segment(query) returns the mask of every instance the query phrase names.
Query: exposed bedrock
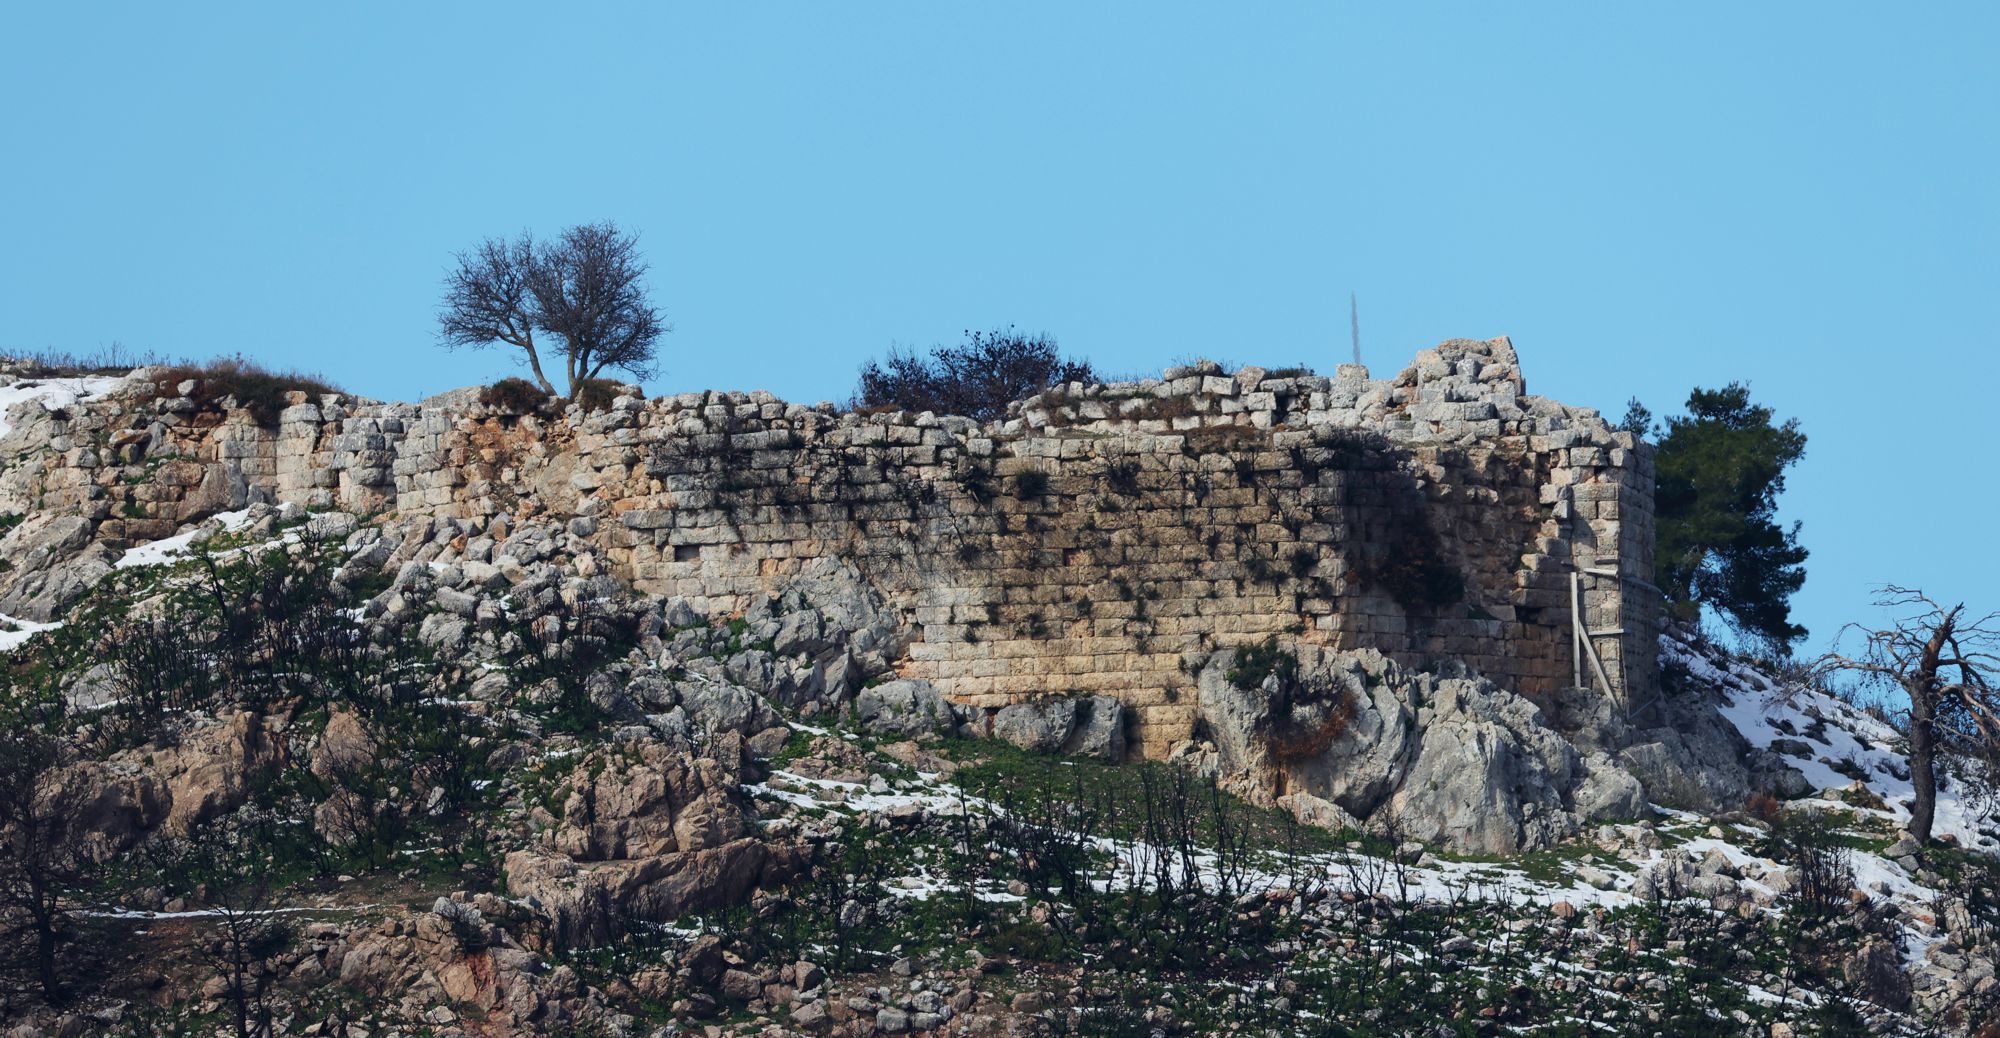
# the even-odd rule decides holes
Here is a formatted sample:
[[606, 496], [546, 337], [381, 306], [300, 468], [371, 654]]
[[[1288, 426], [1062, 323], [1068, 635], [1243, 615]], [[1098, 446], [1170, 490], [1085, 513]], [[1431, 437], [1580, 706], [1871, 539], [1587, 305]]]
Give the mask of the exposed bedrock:
[[1576, 833], [1586, 822], [1643, 817], [1648, 811], [1642, 786], [1601, 752], [1581, 751], [1547, 723], [1539, 706], [1453, 664], [1436, 673], [1411, 671], [1373, 650], [1336, 651], [1301, 645], [1293, 666], [1246, 674], [1238, 653], [1219, 653], [1199, 673], [1199, 705], [1204, 739], [1185, 754], [1252, 801], [1287, 806], [1309, 821], [1390, 824], [1410, 838], [1475, 853], [1512, 853], [1546, 846]]

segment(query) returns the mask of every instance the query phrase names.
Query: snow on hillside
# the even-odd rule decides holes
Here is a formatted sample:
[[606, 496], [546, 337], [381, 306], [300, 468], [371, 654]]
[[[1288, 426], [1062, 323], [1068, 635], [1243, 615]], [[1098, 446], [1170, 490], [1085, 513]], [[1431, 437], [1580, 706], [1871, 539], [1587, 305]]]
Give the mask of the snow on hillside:
[[218, 525], [221, 533], [234, 533], [246, 528], [252, 521], [252, 512], [249, 508], [235, 511], [219, 513], [198, 525], [193, 525], [173, 535], [128, 549], [113, 566], [119, 569], [166, 564], [178, 561], [204, 532], [214, 533]]
[[8, 416], [16, 406], [31, 400], [37, 401], [47, 410], [71, 406], [104, 395], [122, 383], [122, 377], [86, 376], [72, 378], [26, 379], [0, 387], [0, 438], [4, 438], [13, 428]]
[[[1881, 818], [1899, 828], [1908, 822], [1913, 789], [1900, 747], [1901, 737], [1889, 724], [1839, 699], [1808, 688], [1784, 688], [1771, 677], [1742, 662], [1669, 635], [1662, 638], [1663, 659], [1684, 665], [1696, 679], [1716, 687], [1725, 695], [1722, 712], [1754, 747], [1773, 749], [1820, 791], [1849, 789], [1860, 783], [1887, 803], [1884, 809], [1861, 808], [1848, 800], [1841, 807]], [[1964, 847], [2000, 852], [2000, 826], [1984, 806], [1964, 796], [1962, 783], [1950, 779], [1938, 796], [1934, 835], [1955, 837]]]
[[[254, 524], [255, 511], [250, 508], [236, 511], [219, 513], [200, 523], [190, 525], [174, 535], [128, 549], [114, 564], [115, 569], [168, 565], [184, 560], [188, 551], [200, 537], [241, 532]], [[0, 614], [0, 655], [21, 646], [35, 634], [60, 628], [63, 622], [39, 623]], [[286, 534], [286, 543], [295, 538], [295, 534]], [[231, 552], [246, 550], [232, 547]]]
[[39, 623], [0, 614], [0, 653], [5, 653], [24, 643], [35, 634], [44, 631], [56, 629], [60, 623]]
[[[1597, 826], [1574, 843], [1509, 859], [1471, 858], [1439, 851], [1398, 854], [1404, 864], [1368, 866], [1370, 852], [1357, 841], [1331, 852], [1269, 853], [1235, 879], [1254, 891], [1282, 886], [1301, 873], [1349, 895], [1378, 896], [1388, 867], [1407, 896], [1439, 905], [1486, 905], [1497, 918], [1550, 913], [1566, 918], [1596, 908], [1620, 910], [1689, 889], [1736, 914], [1776, 917], [1800, 882], [1794, 861], [1774, 859], [1769, 829], [1750, 817], [1714, 818], [1656, 806], [1656, 817], [1634, 823]], [[1927, 1014], [1950, 1002], [1957, 953], [1945, 919], [1957, 895], [1927, 855], [1914, 855], [1895, 836], [1909, 816], [1910, 785], [1892, 726], [1832, 696], [1807, 690], [1785, 692], [1777, 680], [1719, 650], [1671, 637], [1662, 642], [1663, 660], [1687, 668], [1695, 684], [1713, 687], [1721, 713], [1754, 745], [1785, 756], [1818, 792], [1785, 804], [1787, 812], [1823, 811], [1842, 830], [1856, 898], [1871, 903], [1891, 932], [1898, 959], [1913, 979]], [[1001, 807], [956, 782], [948, 771], [916, 772], [884, 760], [889, 772], [861, 781], [841, 781], [780, 769], [745, 790], [765, 806], [767, 825], [794, 826], [809, 818], [882, 819], [907, 828], [915, 818], [1005, 814]], [[1092, 842], [1103, 863], [1093, 884], [1103, 891], [1146, 882], [1161, 849], [1135, 840], [1099, 837]], [[1988, 853], [2000, 846], [1992, 825], [1954, 784], [1940, 795], [1937, 833]], [[885, 892], [905, 900], [951, 895], [930, 861], [880, 882]], [[1200, 851], [1195, 865], [1202, 885], [1224, 892], [1212, 853]], [[1907, 1033], [1915, 1018], [1894, 1015], [1876, 1020], [1880, 1033]], [[985, 901], [1017, 900], [1024, 892], [992, 888], [967, 892]], [[806, 733], [854, 740], [852, 735], [799, 724]], [[1794, 990], [1790, 997], [1816, 1003], [1820, 995]]]

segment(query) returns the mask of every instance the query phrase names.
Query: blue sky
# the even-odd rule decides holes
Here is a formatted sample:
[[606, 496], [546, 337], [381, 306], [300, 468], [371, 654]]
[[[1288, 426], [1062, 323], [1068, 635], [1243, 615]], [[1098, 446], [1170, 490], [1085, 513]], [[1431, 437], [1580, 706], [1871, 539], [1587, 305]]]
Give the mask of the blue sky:
[[311, 369], [368, 396], [408, 398], [504, 374], [507, 357], [435, 350], [432, 315], [448, 256], [483, 236], [611, 218], [642, 234], [655, 295], [675, 325], [653, 391], [759, 387], [802, 401], [845, 397], [860, 362], [894, 344], [926, 345], [999, 324], [1047, 332], [1106, 371], [1142, 373], [1187, 356], [1328, 367], [1347, 354], [1347, 293], [1359, 294], [1365, 357], [1380, 375], [1445, 337], [1513, 335], [1533, 391], [1619, 413], [1630, 395], [1668, 411], [1694, 386], [1749, 380], [1756, 398], [1800, 419], [1812, 442], [1784, 501], [1814, 553], [1799, 608], [1817, 650], [1842, 622], [1872, 618], [1869, 587], [1892, 579], [2000, 608], [1988, 518], [2000, 502], [1987, 449], [2000, 372], [1993, 342], [2000, 257], [2000, 8], [1990, 4], [922, 4], [33, 5], [12, 8], [1, 45], [0, 349], [91, 349], [114, 342], [178, 356], [237, 352]]

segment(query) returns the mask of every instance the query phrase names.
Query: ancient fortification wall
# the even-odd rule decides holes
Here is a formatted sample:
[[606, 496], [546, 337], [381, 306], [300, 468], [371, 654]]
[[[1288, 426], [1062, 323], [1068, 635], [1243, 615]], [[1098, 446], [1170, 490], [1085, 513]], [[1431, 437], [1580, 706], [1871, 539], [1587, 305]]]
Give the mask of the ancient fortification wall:
[[72, 512], [99, 541], [142, 541], [171, 534], [180, 524], [258, 499], [356, 511], [483, 517], [490, 542], [527, 517], [558, 517], [592, 549], [577, 565], [617, 573], [641, 589], [725, 612], [825, 555], [849, 559], [906, 617], [911, 635], [902, 667], [965, 703], [995, 707], [1039, 694], [1113, 694], [1136, 709], [1138, 745], [1155, 756], [1193, 731], [1192, 673], [1207, 651], [1276, 637], [1344, 647], [1369, 644], [1415, 665], [1451, 657], [1538, 698], [1597, 668], [1572, 643], [1573, 590], [1608, 680], [1628, 698], [1651, 697], [1658, 613], [1636, 576], [1652, 572], [1651, 452], [1589, 411], [1527, 395], [1512, 346], [1503, 340], [1446, 342], [1388, 381], [1347, 365], [1333, 378], [1195, 366], [1140, 383], [1065, 387], [1023, 404], [1009, 420], [989, 426], [927, 414], [862, 415], [781, 402], [763, 393], [622, 397], [608, 410], [551, 419], [493, 413], [462, 393], [417, 405], [383, 405], [336, 397], [296, 403], [265, 429], [244, 412], [202, 408], [189, 392], [148, 400], [116, 397], [25, 420], [48, 428], [13, 431], [6, 444], [46, 443], [0, 469], [0, 511]]

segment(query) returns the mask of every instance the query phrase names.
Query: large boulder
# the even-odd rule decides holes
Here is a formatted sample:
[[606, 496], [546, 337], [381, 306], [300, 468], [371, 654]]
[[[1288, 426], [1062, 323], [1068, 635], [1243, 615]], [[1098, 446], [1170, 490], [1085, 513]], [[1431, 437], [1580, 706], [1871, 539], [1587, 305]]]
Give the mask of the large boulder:
[[1663, 724], [1634, 733], [1630, 744], [1617, 751], [1618, 764], [1641, 781], [1649, 801], [1673, 808], [1711, 814], [1740, 808], [1753, 793], [1768, 792], [1787, 799], [1810, 793], [1810, 783], [1777, 754], [1753, 747], [1732, 722], [1719, 712], [1718, 690], [1698, 685], [1682, 694], [1662, 697], [1658, 705]]
[[994, 712], [991, 723], [991, 735], [1030, 751], [1092, 757], [1115, 762], [1123, 760], [1126, 748], [1124, 709], [1120, 702], [1108, 696], [1046, 699], [1006, 706]]
[[855, 720], [865, 729], [880, 734], [916, 738], [950, 731], [954, 725], [953, 713], [949, 705], [929, 682], [919, 679], [898, 679], [863, 688], [856, 696], [853, 706]]
[[1392, 820], [1409, 837], [1466, 852], [1508, 854], [1547, 846], [1575, 834], [1585, 821], [1641, 817], [1648, 812], [1642, 786], [1601, 751], [1581, 756], [1534, 703], [1458, 667], [1431, 674], [1409, 671], [1371, 649], [1342, 652], [1304, 645], [1280, 654], [1286, 665], [1262, 669], [1240, 666], [1236, 653], [1218, 653], [1199, 674], [1197, 703], [1211, 745], [1200, 756], [1226, 786], [1256, 802], [1287, 807], [1303, 818], [1329, 825]]
[[696, 728], [710, 736], [733, 732], [747, 736], [767, 729], [779, 723], [778, 715], [764, 698], [749, 689], [723, 681], [710, 679], [700, 675], [690, 675], [687, 680], [674, 684], [674, 691], [679, 705]]
[[1643, 784], [1631, 773], [1618, 766], [1614, 759], [1603, 753], [1585, 754], [1581, 761], [1583, 775], [1572, 796], [1574, 812], [1581, 822], [1606, 822], [1638, 819], [1652, 814]]
[[155, 767], [165, 782], [170, 805], [165, 822], [172, 831], [184, 833], [243, 804], [257, 779], [284, 759], [284, 749], [265, 716], [245, 710], [223, 716], [218, 723], [186, 737], [177, 747], [154, 754]]
[[740, 750], [696, 757], [661, 743], [642, 743], [638, 747], [601, 750], [582, 758], [570, 776], [561, 815], [538, 848], [510, 852], [506, 863], [509, 893], [526, 900], [541, 915], [548, 938], [557, 946], [593, 946], [617, 937], [628, 920], [662, 921], [690, 910], [735, 904], [764, 881], [784, 878], [797, 866], [798, 856], [789, 846], [767, 844], [758, 837], [741, 790]]
[[738, 776], [724, 762], [711, 757], [693, 757], [657, 743], [643, 743], [635, 753], [600, 751], [585, 758], [571, 775], [559, 827], [551, 835], [552, 848], [578, 860], [595, 861], [651, 857], [716, 847], [747, 835], [753, 826], [742, 800]]
[[1416, 722], [1422, 738], [1405, 779], [1390, 800], [1389, 808], [1411, 837], [1469, 852], [1507, 854], [1550, 845], [1576, 832], [1579, 823], [1566, 809], [1565, 794], [1574, 788], [1578, 770], [1575, 751], [1559, 734], [1541, 725], [1537, 706], [1481, 680], [1451, 679], [1438, 682]]
[[0, 537], [0, 557], [11, 564], [0, 572], [0, 614], [46, 622], [112, 571], [118, 554], [94, 539], [97, 523], [81, 515], [44, 513], [31, 515]]
[[1268, 675], [1253, 689], [1230, 677], [1236, 664], [1231, 654], [1221, 654], [1201, 672], [1198, 682], [1199, 711], [1216, 750], [1218, 775], [1239, 792], [1259, 801], [1284, 776], [1283, 785], [1337, 805], [1350, 815], [1366, 819], [1384, 804], [1406, 773], [1417, 742], [1412, 688], [1388, 679], [1396, 665], [1371, 648], [1338, 655], [1307, 646], [1300, 649], [1299, 679], [1309, 687], [1287, 687], [1280, 675]]

